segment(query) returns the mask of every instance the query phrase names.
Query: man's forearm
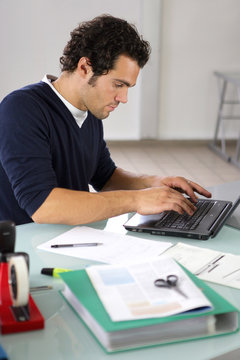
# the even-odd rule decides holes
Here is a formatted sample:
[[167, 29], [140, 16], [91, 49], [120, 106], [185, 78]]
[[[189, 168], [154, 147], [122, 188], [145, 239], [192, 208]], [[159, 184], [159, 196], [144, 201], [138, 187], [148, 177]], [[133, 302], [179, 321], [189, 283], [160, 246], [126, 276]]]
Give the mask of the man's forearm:
[[[94, 193], [58, 188], [53, 189], [45, 201], [32, 216], [33, 221], [40, 223], [46, 223], [67, 224], [72, 225], [83, 224], [103, 220], [115, 216], [130, 212], [137, 212], [143, 215], [156, 214], [165, 211], [173, 210], [181, 214], [185, 212], [192, 215], [196, 209], [193, 203], [197, 201], [196, 192], [207, 197], [211, 197], [210, 193], [199, 185], [182, 177], [170, 177], [162, 178], [155, 176], [136, 176], [121, 169], [116, 169], [112, 176], [104, 187], [100, 193]], [[182, 194], [187, 194], [192, 200], [191, 202]]]
[[151, 186], [150, 182], [145, 179], [152, 178], [143, 175], [139, 176], [119, 168], [117, 168], [100, 193], [92, 193], [81, 191], [77, 191], [60, 188], [53, 189], [49, 196], [36, 212], [32, 216], [33, 221], [40, 223], [60, 223], [72, 225], [89, 223], [102, 220], [128, 212], [137, 211], [137, 200], [139, 196], [137, 190], [143, 189]]
[[120, 168], [116, 168], [116, 169], [113, 174], [109, 180], [105, 185], [102, 190], [103, 191], [120, 190], [118, 189], [127, 190], [138, 190], [148, 188], [154, 186], [155, 186], [155, 179], [157, 178], [158, 179], [158, 183], [156, 186], [159, 186], [159, 177], [153, 176], [141, 175], [137, 175], [131, 172], [126, 171]]
[[135, 211], [135, 191], [114, 191], [108, 192], [92, 193], [81, 191], [77, 191], [59, 188], [52, 189], [52, 191], [44, 202], [36, 212], [32, 216], [33, 221], [37, 223], [50, 223], [74, 225], [88, 223], [102, 220], [125, 213]]

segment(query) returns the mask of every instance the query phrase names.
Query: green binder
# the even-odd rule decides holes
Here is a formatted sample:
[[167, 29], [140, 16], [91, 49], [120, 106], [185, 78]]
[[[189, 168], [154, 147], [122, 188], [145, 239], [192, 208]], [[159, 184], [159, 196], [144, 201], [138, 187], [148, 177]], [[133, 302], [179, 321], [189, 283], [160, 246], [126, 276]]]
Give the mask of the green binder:
[[141, 347], [152, 346], [190, 340], [194, 340], [214, 336], [233, 333], [239, 331], [239, 311], [225, 299], [218, 294], [201, 280], [185, 269], [188, 275], [203, 292], [213, 305], [213, 310], [206, 312], [197, 312], [180, 314], [167, 317], [115, 322], [112, 321], [101, 302], [85, 270], [81, 270], [63, 273], [59, 274], [65, 283], [65, 288], [61, 293], [87, 326], [98, 341], [107, 352], [112, 352], [132, 349]]

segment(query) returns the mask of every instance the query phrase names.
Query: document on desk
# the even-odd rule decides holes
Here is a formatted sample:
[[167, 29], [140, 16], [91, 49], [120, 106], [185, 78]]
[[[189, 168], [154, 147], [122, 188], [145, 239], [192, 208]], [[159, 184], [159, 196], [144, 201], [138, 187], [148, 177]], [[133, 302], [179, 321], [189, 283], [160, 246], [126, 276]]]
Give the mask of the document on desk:
[[[167, 249], [172, 246], [172, 243], [145, 239], [133, 236], [126, 235], [95, 229], [85, 226], [76, 226], [70, 230], [38, 246], [37, 248], [59, 254], [64, 255], [101, 262], [109, 264], [118, 264], [133, 261], [141, 261], [141, 260], [157, 256], [161, 254]], [[96, 246], [56, 247], [51, 247], [52, 245], [71, 244], [80, 244], [83, 243], [99, 243], [102, 245]]]
[[195, 246], [188, 245], [183, 243], [179, 243], [166, 250], [165, 254], [173, 258], [201, 279], [212, 282], [231, 287], [240, 289], [240, 256], [208, 249]]

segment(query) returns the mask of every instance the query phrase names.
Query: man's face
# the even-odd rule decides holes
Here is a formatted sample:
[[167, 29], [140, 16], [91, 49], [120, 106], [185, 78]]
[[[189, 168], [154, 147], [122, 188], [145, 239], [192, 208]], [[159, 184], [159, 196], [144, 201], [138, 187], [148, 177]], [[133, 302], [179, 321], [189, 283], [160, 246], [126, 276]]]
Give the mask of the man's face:
[[121, 55], [116, 62], [114, 69], [110, 70], [107, 75], [102, 75], [96, 78], [92, 85], [89, 83], [85, 84], [83, 93], [81, 95], [82, 104], [86, 110], [88, 110], [99, 119], [107, 118], [112, 111], [121, 103], [127, 103], [128, 99], [128, 88], [133, 87], [136, 83], [140, 69], [136, 61], [124, 55]]

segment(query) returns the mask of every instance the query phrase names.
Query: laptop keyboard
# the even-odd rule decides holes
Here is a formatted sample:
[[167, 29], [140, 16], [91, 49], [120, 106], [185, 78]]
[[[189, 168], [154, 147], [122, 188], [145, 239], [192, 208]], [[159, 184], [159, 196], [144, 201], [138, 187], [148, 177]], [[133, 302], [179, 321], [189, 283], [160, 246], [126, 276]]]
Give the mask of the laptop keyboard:
[[185, 214], [181, 215], [176, 212], [172, 211], [166, 213], [155, 225], [155, 227], [162, 227], [174, 229], [194, 230], [205, 216], [210, 210], [214, 204], [214, 202], [205, 201], [203, 200], [199, 200], [195, 205], [197, 209], [193, 215], [191, 216], [187, 214]]

